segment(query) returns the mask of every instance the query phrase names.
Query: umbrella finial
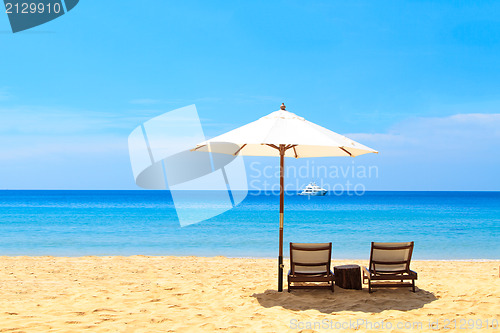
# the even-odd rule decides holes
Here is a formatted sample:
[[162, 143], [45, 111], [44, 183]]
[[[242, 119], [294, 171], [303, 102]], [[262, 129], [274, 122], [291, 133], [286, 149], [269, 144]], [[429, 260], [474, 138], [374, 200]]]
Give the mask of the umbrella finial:
[[283, 102], [280, 107], [281, 110], [286, 110], [286, 107]]

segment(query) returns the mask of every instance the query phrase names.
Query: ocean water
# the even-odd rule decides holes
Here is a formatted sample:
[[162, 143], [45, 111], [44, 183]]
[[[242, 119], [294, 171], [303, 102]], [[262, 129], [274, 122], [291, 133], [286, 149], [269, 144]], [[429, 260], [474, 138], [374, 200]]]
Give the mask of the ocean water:
[[[223, 255], [231, 257], [276, 257], [278, 249], [278, 217], [279, 197], [275, 195], [251, 192], [243, 202], [235, 208], [211, 219], [185, 227], [180, 227], [170, 193], [165, 191], [33, 191], [0, 190], [0, 255], [43, 255], [66, 256], [101, 255], [195, 255], [206, 256]], [[288, 255], [288, 242], [333, 242], [333, 258], [368, 259], [371, 241], [415, 241], [414, 259], [500, 259], [500, 192], [366, 192], [363, 196], [349, 195], [328, 195], [320, 197], [285, 196], [284, 253]], [[204, 209], [193, 192], [192, 210]]]

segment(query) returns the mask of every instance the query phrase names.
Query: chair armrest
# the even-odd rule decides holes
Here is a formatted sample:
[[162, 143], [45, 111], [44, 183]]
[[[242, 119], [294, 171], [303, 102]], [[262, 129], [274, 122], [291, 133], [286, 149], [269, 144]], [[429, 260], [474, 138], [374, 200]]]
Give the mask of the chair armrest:
[[369, 280], [371, 276], [371, 273], [369, 269], [367, 267], [363, 266], [362, 265], [362, 270], [364, 274], [362, 275], [366, 275], [366, 276]]

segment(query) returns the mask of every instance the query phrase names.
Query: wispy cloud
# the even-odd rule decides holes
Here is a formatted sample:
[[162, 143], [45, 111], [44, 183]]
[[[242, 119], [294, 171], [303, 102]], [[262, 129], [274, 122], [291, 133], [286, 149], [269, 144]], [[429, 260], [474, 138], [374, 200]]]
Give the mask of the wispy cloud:
[[[26, 159], [32, 160], [35, 156], [44, 159], [56, 156], [66, 159], [81, 154], [88, 156], [95, 154], [112, 153], [118, 150], [126, 151], [128, 136], [133, 129], [145, 122], [168, 111], [162, 110], [131, 110], [118, 113], [114, 112], [102, 112], [78, 109], [34, 106], [19, 106], [15, 107], [0, 107], [0, 160], [16, 160], [20, 162]], [[208, 127], [219, 125], [207, 118], [200, 119]], [[181, 122], [186, 120], [179, 117], [175, 121]]]
[[124, 111], [119, 113], [59, 107], [21, 106], [14, 107], [0, 107], [0, 136], [5, 135], [24, 135], [28, 136], [43, 135], [58, 136], [65, 135], [69, 135], [73, 136], [78, 135], [109, 134], [117, 132], [121, 132], [125, 133], [132, 129], [139, 123], [162, 112], [153, 110], [129, 111]]
[[383, 154], [384, 150], [393, 153], [397, 151], [400, 155], [405, 155], [425, 152], [425, 156], [434, 155], [447, 155], [451, 152], [455, 153], [459, 152], [468, 155], [475, 152], [485, 152], [492, 153], [500, 141], [500, 113], [491, 114], [481, 113], [472, 113], [468, 114], [457, 114], [445, 117], [416, 117], [396, 124], [385, 133], [352, 133], [347, 136], [379, 150]]
[[24, 138], [25, 139], [14, 138], [10, 139], [8, 144], [0, 149], [0, 161], [25, 161], [31, 163], [39, 159], [44, 160], [56, 158], [66, 160], [70, 160], [75, 156], [88, 156], [92, 158], [98, 155], [121, 152], [125, 152], [127, 147], [125, 140], [118, 137], [100, 136], [90, 138], [78, 137], [68, 137], [63, 140], [56, 140], [50, 137]]
[[93, 154], [100, 154], [125, 149], [126, 145], [125, 137], [131, 127], [132, 120], [123, 120], [111, 113], [68, 109], [31, 106], [21, 106], [9, 108], [0, 108], [0, 143], [0, 160], [16, 160], [20, 162], [37, 160], [35, 158], [47, 159], [56, 156], [66, 159], [79, 154], [85, 154], [89, 156]]
[[500, 185], [497, 174], [500, 163], [500, 156], [497, 151], [500, 140], [500, 113], [461, 113], [443, 117], [417, 117], [397, 123], [385, 133], [355, 133], [346, 135], [379, 151], [378, 156], [364, 159], [377, 165], [380, 171], [380, 177], [374, 185], [377, 189], [400, 190], [498, 190]]

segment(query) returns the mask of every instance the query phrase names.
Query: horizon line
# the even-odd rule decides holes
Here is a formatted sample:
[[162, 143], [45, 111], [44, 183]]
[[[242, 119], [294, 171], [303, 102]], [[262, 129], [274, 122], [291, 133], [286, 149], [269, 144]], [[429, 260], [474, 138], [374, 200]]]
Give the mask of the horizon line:
[[[167, 189], [62, 189], [31, 189], [27, 188], [25, 189], [0, 189], [0, 191], [158, 191], [156, 192], [165, 191], [171, 191]], [[500, 190], [364, 190], [363, 192], [500, 192]], [[273, 190], [255, 190], [235, 189], [231, 190], [234, 191], [262, 192], [266, 193], [277, 192]], [[175, 190], [178, 191], [218, 191], [225, 192], [228, 190], [217, 190], [195, 189], [190, 190]], [[286, 190], [285, 193], [288, 191], [301, 191], [304, 189], [294, 189], [290, 190]], [[341, 193], [348, 193], [355, 192], [353, 189], [348, 191], [344, 191]]]

